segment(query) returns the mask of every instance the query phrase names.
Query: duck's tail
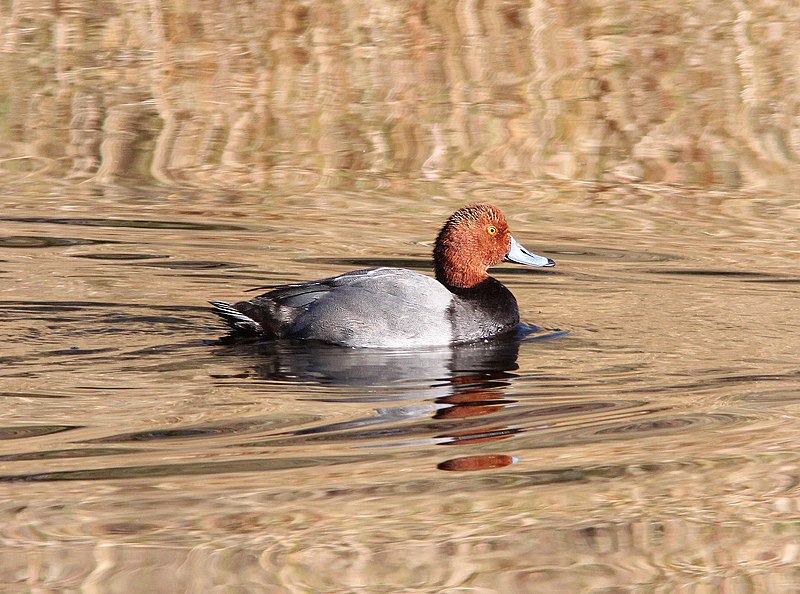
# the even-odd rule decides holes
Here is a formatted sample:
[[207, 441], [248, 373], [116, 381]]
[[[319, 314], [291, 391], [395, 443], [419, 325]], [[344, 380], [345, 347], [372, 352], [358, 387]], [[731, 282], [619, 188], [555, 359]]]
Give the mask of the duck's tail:
[[209, 301], [215, 307], [212, 311], [223, 319], [233, 332], [252, 334], [262, 334], [264, 330], [261, 324], [237, 309], [230, 303], [222, 301]]

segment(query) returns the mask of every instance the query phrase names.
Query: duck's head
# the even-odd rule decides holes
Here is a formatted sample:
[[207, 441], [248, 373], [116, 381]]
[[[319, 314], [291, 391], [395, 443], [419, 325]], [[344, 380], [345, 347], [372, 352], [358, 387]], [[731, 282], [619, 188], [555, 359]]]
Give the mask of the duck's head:
[[468, 288], [477, 285], [488, 277], [487, 268], [505, 261], [538, 267], [556, 266], [553, 260], [529, 252], [514, 239], [510, 232], [506, 218], [498, 208], [487, 204], [474, 204], [460, 209], [450, 216], [438, 234], [434, 248], [434, 262], [437, 279], [445, 285], [460, 288]]

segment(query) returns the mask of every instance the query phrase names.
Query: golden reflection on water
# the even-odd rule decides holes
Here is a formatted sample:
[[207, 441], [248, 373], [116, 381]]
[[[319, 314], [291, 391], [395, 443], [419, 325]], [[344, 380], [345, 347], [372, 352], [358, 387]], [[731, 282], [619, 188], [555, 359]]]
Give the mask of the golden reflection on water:
[[[792, 190], [798, 179], [797, 72], [798, 7], [785, 4], [434, 2], [65, 3], [13, 0], [0, 7], [0, 519], [0, 589], [177, 592], [243, 591], [792, 592], [798, 590], [799, 363], [800, 203]], [[522, 244], [559, 262], [554, 272], [499, 266], [495, 274], [516, 293], [524, 320], [539, 330], [514, 345], [380, 355], [282, 345], [226, 345], [205, 301], [240, 298], [256, 287], [321, 277], [360, 267], [392, 264], [427, 271], [433, 239], [444, 218], [460, 205], [478, 200], [500, 205]]]
[[797, 41], [800, 37], [800, 8], [789, 3], [680, 2], [671, 4], [604, 2], [561, 3], [494, 0], [483, 2], [306, 2], [263, 0], [246, 4], [124, 1], [99, 6], [85, 0], [45, 7], [32, 0], [13, 0], [0, 15], [0, 38], [4, 169], [21, 177], [32, 172], [105, 182], [144, 177], [163, 184], [250, 188], [304, 184], [349, 185], [356, 174], [403, 174], [437, 180], [465, 172], [505, 179], [551, 178], [790, 188], [799, 178]]

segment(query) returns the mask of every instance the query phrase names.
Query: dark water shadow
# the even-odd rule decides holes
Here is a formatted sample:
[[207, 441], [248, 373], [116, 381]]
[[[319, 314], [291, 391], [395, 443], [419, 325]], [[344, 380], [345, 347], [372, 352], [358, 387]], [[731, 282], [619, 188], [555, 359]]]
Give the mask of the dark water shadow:
[[54, 217], [0, 217], [0, 221], [28, 223], [50, 224], [112, 228], [161, 229], [199, 231], [237, 231], [248, 230], [248, 227], [237, 225], [213, 223], [201, 223], [188, 221], [133, 219], [91, 218], [84, 217], [76, 218]]
[[129, 261], [134, 261], [158, 259], [165, 259], [170, 257], [168, 255], [152, 254], [141, 254], [129, 252], [116, 252], [114, 253], [101, 253], [73, 254], [69, 257], [83, 259], [109, 261], [120, 261], [124, 262]]
[[36, 249], [85, 245], [116, 244], [124, 242], [109, 240], [103, 240], [83, 238], [76, 238], [45, 236], [23, 235], [12, 235], [8, 236], [0, 236], [0, 248], [27, 249]]
[[172, 260], [167, 262], [162, 261], [156, 262], [148, 261], [131, 263], [131, 266], [135, 266], [153, 268], [163, 268], [177, 270], [208, 270], [221, 269], [244, 268], [253, 267], [253, 265], [233, 262], [198, 260]]
[[796, 282], [800, 279], [796, 277], [788, 276], [784, 273], [779, 274], [760, 271], [736, 270], [704, 269], [650, 269], [639, 271], [644, 274], [684, 277], [715, 278], [739, 280], [754, 282]]
[[630, 263], [641, 262], [667, 262], [683, 259], [679, 255], [663, 252], [641, 251], [618, 249], [605, 247], [566, 245], [555, 245], [542, 249], [558, 261], [563, 260], [586, 262]]
[[79, 429], [81, 426], [69, 425], [17, 425], [15, 426], [0, 426], [0, 441], [19, 439], [23, 439], [37, 437]]

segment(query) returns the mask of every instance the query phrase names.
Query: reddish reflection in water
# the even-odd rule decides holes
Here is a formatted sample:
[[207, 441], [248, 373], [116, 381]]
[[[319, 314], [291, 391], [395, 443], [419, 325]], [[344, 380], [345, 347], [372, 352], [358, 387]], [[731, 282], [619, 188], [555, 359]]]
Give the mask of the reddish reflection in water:
[[452, 471], [471, 471], [484, 470], [504, 467], [515, 463], [519, 460], [515, 457], [503, 454], [491, 454], [487, 455], [478, 455], [455, 458], [439, 463], [436, 467], [441, 470]]
[[436, 401], [442, 404], [450, 404], [451, 406], [437, 410], [432, 418], [439, 419], [451, 419], [475, 417], [499, 412], [508, 404], [514, 403], [514, 400], [503, 398], [501, 391], [497, 389], [491, 390], [474, 389], [470, 391], [462, 392], [440, 398]]

